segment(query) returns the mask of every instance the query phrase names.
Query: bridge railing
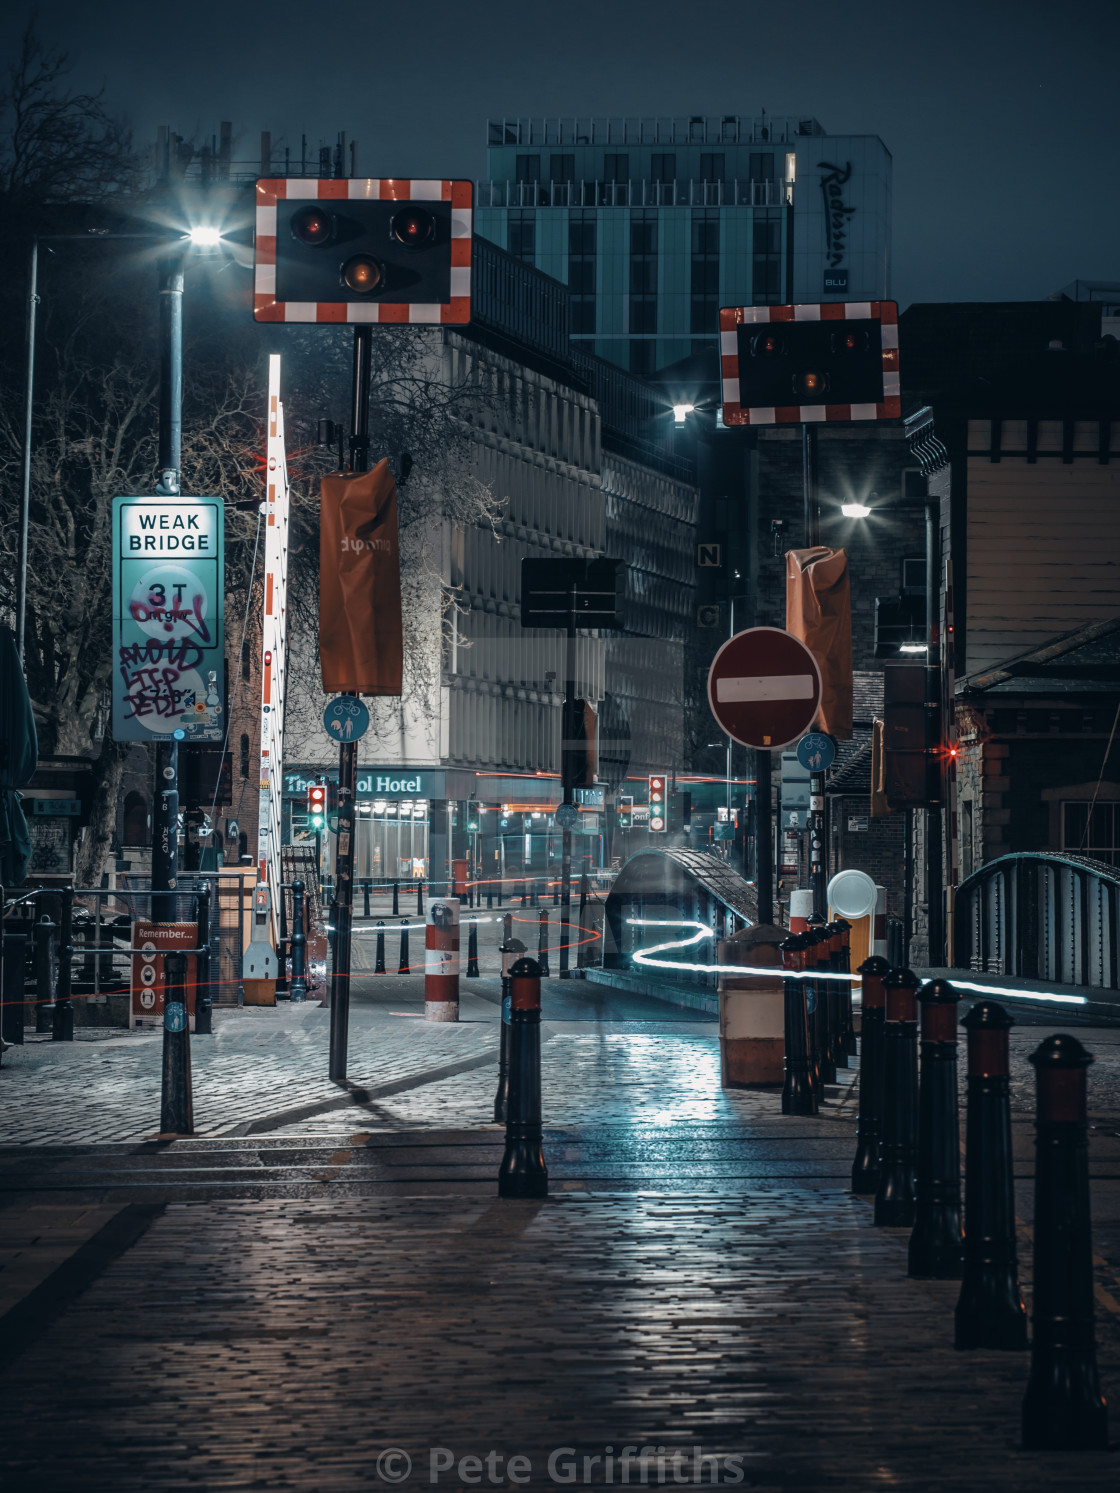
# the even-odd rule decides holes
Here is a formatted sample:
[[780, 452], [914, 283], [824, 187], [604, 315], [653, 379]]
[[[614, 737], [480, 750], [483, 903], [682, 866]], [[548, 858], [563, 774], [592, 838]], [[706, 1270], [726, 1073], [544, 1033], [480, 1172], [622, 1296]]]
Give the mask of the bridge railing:
[[1004, 856], [982, 867], [957, 887], [954, 918], [954, 966], [981, 972], [1104, 989], [1117, 989], [1120, 921], [1120, 870], [1104, 862], [1061, 852], [1027, 852]]

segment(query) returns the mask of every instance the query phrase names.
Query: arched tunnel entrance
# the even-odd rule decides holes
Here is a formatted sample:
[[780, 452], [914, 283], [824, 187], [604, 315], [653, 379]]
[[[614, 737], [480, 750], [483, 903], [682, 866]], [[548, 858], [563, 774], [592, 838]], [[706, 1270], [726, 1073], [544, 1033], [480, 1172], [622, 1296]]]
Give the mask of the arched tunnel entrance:
[[715, 938], [701, 942], [683, 956], [690, 962], [709, 963], [714, 967], [712, 977], [694, 972], [680, 976], [704, 985], [714, 978], [717, 941], [756, 921], [757, 905], [754, 886], [719, 856], [706, 852], [673, 848], [664, 850], [643, 850], [632, 856], [619, 873], [606, 900], [603, 935], [603, 968], [608, 969], [632, 969], [635, 953], [673, 938], [672, 928], [644, 925], [643, 920], [698, 922], [714, 929]]

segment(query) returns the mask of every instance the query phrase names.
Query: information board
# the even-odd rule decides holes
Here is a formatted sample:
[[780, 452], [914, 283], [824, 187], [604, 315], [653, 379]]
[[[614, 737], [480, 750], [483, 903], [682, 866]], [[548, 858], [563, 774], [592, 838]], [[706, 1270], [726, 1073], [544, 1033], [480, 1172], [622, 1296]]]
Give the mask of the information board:
[[221, 498], [139, 496], [113, 499], [113, 734], [116, 741], [152, 741], [181, 732], [180, 740], [221, 742], [224, 735], [224, 505]]

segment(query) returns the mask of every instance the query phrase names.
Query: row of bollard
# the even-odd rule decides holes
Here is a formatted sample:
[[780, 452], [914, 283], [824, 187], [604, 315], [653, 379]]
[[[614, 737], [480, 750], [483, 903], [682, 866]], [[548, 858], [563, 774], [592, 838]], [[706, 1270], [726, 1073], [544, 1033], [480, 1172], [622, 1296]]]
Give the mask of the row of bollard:
[[804, 932], [790, 934], [780, 946], [784, 968], [789, 972], [784, 984], [784, 1020], [786, 1063], [781, 1112], [788, 1114], [817, 1114], [823, 1087], [836, 1081], [837, 1069], [848, 1066], [849, 1057], [856, 1054], [850, 982], [825, 977], [847, 975], [850, 961], [850, 925], [841, 918], [829, 923], [814, 916]]
[[[979, 1001], [963, 1019], [968, 1051], [964, 1210], [962, 1227], [957, 1056], [959, 992], [945, 979], [921, 983], [914, 973], [873, 955], [859, 967], [863, 990], [859, 1119], [851, 1191], [873, 1197], [876, 1226], [909, 1228], [908, 1272], [913, 1278], [960, 1279], [961, 1288], [953, 1322], [956, 1348], [1020, 1350], [1028, 1348], [1027, 1316], [1018, 1278], [1010, 1104], [1010, 1014], [994, 1001]], [[1032, 1361], [1022, 1414], [1022, 1444], [1029, 1449], [1099, 1449], [1107, 1446], [1107, 1409], [1100, 1391], [1096, 1360], [1088, 1165], [1087, 1068], [1093, 1059], [1073, 1036], [1058, 1035], [1045, 1039], [1029, 1059], [1036, 1070], [1035, 1260]], [[795, 1046], [788, 1055], [787, 1088], [800, 1097], [806, 1088], [805, 1063]], [[787, 981], [787, 1009], [798, 1006]], [[785, 1109], [788, 1113], [813, 1113], [808, 1107]]]

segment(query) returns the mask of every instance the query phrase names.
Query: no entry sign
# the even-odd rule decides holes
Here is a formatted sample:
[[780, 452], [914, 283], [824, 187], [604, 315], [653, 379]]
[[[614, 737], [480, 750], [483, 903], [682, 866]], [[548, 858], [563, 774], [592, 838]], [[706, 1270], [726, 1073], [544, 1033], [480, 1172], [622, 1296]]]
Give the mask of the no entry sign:
[[817, 713], [821, 697], [821, 674], [812, 652], [795, 636], [778, 628], [758, 627], [739, 633], [723, 645], [712, 662], [708, 680], [709, 704], [718, 723], [727, 734], [745, 746], [773, 750], [791, 744], [807, 731]]

